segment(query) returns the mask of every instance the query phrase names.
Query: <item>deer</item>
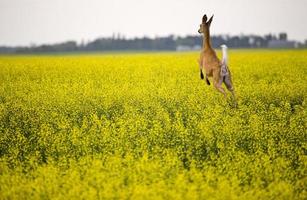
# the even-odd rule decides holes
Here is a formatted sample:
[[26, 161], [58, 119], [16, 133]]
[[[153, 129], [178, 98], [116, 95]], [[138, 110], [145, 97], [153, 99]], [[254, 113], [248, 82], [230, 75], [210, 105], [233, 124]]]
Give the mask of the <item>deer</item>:
[[214, 16], [213, 14], [209, 20], [207, 20], [207, 15], [205, 14], [202, 19], [202, 22], [198, 31], [201, 34], [203, 34], [203, 45], [200, 53], [200, 57], [198, 61], [199, 63], [200, 73], [201, 79], [204, 79], [203, 71], [205, 71], [207, 85], [210, 85], [209, 77], [213, 77], [213, 85], [219, 92], [223, 94], [226, 99], [227, 95], [223, 87], [222, 88], [222, 83], [224, 83], [227, 89], [231, 92], [234, 99], [235, 99], [235, 95], [233, 86], [231, 78], [231, 74], [228, 67], [227, 54], [227, 46], [222, 44], [223, 59], [224, 60], [220, 61], [216, 54], [215, 50], [212, 48], [210, 34], [210, 26]]

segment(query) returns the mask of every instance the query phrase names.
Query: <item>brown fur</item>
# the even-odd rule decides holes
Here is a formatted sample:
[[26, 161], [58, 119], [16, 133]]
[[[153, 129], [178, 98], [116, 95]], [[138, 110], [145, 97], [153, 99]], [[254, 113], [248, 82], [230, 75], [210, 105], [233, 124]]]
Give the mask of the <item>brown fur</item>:
[[199, 63], [200, 67], [200, 70], [205, 70], [207, 83], [209, 82], [208, 77], [213, 77], [213, 83], [214, 87], [226, 97], [226, 93], [222, 86], [220, 82], [220, 77], [221, 67], [222, 63], [221, 62], [217, 56], [215, 51], [212, 47], [211, 45], [210, 32], [210, 26], [213, 19], [213, 15], [207, 22], [207, 17], [208, 16], [204, 15], [202, 21], [202, 23], [198, 32], [203, 34], [204, 39], [203, 40], [203, 46], [200, 55]]

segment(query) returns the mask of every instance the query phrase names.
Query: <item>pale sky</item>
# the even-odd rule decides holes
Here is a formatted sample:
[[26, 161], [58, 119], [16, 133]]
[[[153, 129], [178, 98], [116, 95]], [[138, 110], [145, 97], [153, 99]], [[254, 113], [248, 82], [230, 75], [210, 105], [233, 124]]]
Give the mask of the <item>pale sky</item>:
[[0, 45], [24, 45], [50, 43], [61, 42], [68, 40], [75, 40], [79, 42], [83, 39], [86, 42], [101, 37], [112, 36], [113, 33], [120, 33], [128, 38], [147, 36], [151, 37], [160, 36], [165, 36], [171, 34], [183, 36], [190, 34], [196, 34], [204, 12], [208, 15], [215, 14], [211, 27], [212, 34], [228, 34], [232, 35], [239, 34], [255, 34], [262, 35], [270, 33], [288, 32], [288, 38], [303, 41], [307, 38], [307, 0], [0, 0]]

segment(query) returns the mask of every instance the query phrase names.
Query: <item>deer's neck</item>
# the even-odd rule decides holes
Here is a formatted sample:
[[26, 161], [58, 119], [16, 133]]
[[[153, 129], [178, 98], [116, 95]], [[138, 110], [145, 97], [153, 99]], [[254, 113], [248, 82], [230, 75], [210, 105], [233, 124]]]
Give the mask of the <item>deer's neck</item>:
[[210, 33], [209, 29], [206, 29], [204, 33], [203, 45], [203, 49], [211, 49], [212, 47], [211, 46], [211, 42]]

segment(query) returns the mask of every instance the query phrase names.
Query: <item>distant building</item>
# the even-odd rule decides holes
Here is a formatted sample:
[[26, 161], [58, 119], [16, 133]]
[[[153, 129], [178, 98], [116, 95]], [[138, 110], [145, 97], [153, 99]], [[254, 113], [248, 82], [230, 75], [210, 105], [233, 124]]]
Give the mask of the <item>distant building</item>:
[[298, 47], [298, 43], [294, 41], [280, 40], [270, 40], [272, 41], [268, 41], [268, 48], [296, 48]]
[[199, 45], [190, 46], [186, 45], [179, 45], [176, 47], [176, 51], [191, 51], [200, 50], [201, 48], [201, 46]]

